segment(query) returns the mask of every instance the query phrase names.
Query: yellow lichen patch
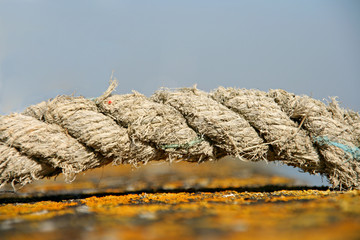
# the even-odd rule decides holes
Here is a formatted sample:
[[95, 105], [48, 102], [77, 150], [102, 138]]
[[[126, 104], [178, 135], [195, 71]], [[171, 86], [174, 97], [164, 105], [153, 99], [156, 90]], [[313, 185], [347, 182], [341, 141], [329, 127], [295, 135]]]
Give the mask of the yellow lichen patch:
[[[278, 240], [289, 239], [295, 240], [300, 239], [360, 239], [360, 191], [332, 191], [321, 188], [297, 187], [292, 185], [293, 180], [268, 174], [260, 175], [251, 173], [242, 166], [237, 166], [235, 161], [221, 161], [217, 163], [193, 164], [181, 163], [170, 165], [148, 165], [136, 170], [129, 166], [115, 167], [111, 166], [79, 175], [76, 181], [71, 184], [62, 183], [61, 177], [56, 181], [35, 182], [16, 193], [3, 194], [0, 200], [19, 203], [0, 205], [0, 239], [53, 239], [66, 238], [91, 240], [96, 239], [270, 239]], [[22, 204], [21, 201], [34, 201], [34, 204]], [[43, 198], [57, 201], [41, 201]]]
[[136, 205], [147, 204], [145, 205], [154, 204], [167, 204], [174, 205], [183, 203], [196, 202], [217, 202], [226, 203], [232, 201], [236, 198], [239, 198], [240, 195], [234, 191], [221, 191], [223, 192], [210, 193], [206, 192], [194, 193], [178, 192], [180, 193], [167, 193], [145, 194], [147, 193], [139, 194], [131, 194], [119, 196], [92, 197], [80, 201], [83, 203], [92, 208], [96, 208], [97, 209], [103, 207], [109, 208], [110, 207], [115, 207], [121, 205]]
[[[218, 235], [223, 239], [236, 239], [240, 238], [249, 239], [290, 239], [324, 239], [352, 239], [360, 229], [360, 217], [358, 213], [360, 207], [358, 193], [347, 193], [323, 191], [280, 191], [269, 194], [263, 193], [238, 193], [234, 192], [202, 193], [195, 199], [186, 194], [181, 197], [176, 198], [170, 195], [156, 196], [163, 202], [170, 202], [166, 204], [145, 204], [138, 206], [123, 206], [115, 207], [116, 212], [110, 211], [118, 217], [124, 216], [124, 211], [127, 215], [130, 208], [134, 218], [148, 214], [149, 218], [162, 220], [141, 228], [138, 237], [146, 238], [150, 236], [165, 237], [167, 230], [177, 232], [168, 232], [169, 236], [175, 235], [175, 240], [185, 236], [188, 240], [194, 237], [200, 232]], [[267, 197], [284, 194], [284, 201], [277, 202], [263, 201]], [[228, 196], [230, 200], [225, 203], [217, 200], [222, 196]], [[196, 201], [185, 202], [182, 198], [189, 198]], [[249, 197], [255, 199], [239, 201], [240, 199]], [[260, 204], [251, 204], [255, 200], [260, 200]], [[154, 195], [148, 194], [149, 199], [154, 199]], [[289, 196], [291, 201], [285, 201]], [[353, 214], [348, 210], [353, 209]], [[346, 206], [343, 210], [341, 206]], [[141, 235], [146, 232], [146, 236]]]
[[[83, 232], [81, 236], [86, 236], [86, 240], [99, 239], [107, 237], [118, 239], [191, 239], [205, 238], [226, 239], [303, 239], [356, 239], [360, 234], [360, 191], [341, 192], [337, 191], [303, 190], [283, 190], [268, 192], [241, 192], [235, 191], [159, 193], [128, 194], [117, 196], [91, 197], [79, 201], [77, 207], [86, 207], [96, 223], [95, 227], [87, 235]], [[2, 210], [19, 212], [13, 215], [7, 214], [7, 217], [28, 216], [38, 211], [42, 212], [45, 208], [51, 213], [69, 211], [68, 207], [75, 204], [56, 203], [50, 202], [41, 202], [34, 204], [8, 204], [3, 206]], [[34, 205], [31, 211], [29, 205]], [[26, 205], [28, 210], [23, 210]], [[25, 218], [30, 221], [35, 219]], [[50, 237], [46, 239], [55, 239]]]
[[127, 194], [129, 195], [119, 196], [107, 196], [99, 198], [100, 197], [91, 197], [84, 200], [81, 200], [81, 202], [86, 204], [90, 207], [112, 207], [116, 206], [120, 204], [126, 204], [135, 203], [138, 198], [139, 200], [140, 196], [139, 195], [133, 194]]
[[32, 204], [7, 204], [0, 207], [0, 220], [15, 218], [20, 218], [24, 219], [33, 220], [44, 219], [52, 217], [56, 215], [60, 215], [71, 212], [65, 209], [69, 208], [68, 207], [76, 205], [76, 203], [69, 203], [46, 201], [39, 202]]
[[[337, 196], [338, 192], [312, 190], [300, 191], [284, 191], [275, 191], [270, 193], [252, 192], [245, 192], [241, 193], [234, 191], [224, 191], [212, 193], [208, 192], [190, 193], [186, 193], [182, 192], [178, 193], [132, 194], [119, 196], [93, 197], [82, 200], [81, 202], [91, 208], [90, 211], [99, 212], [106, 214], [121, 214], [126, 213], [126, 216], [130, 211], [134, 215], [138, 214], [142, 211], [155, 206], [157, 210], [168, 210], [170, 205], [172, 209], [181, 210], [192, 209], [192, 210], [201, 208], [210, 204], [226, 204], [239, 205], [261, 202], [277, 202], [300, 201], [315, 199], [320, 199], [327, 196]], [[344, 208], [349, 209], [348, 203], [343, 203]], [[264, 207], [268, 207], [268, 205], [264, 205]], [[146, 206], [144, 208], [138, 206]]]
[[326, 191], [310, 190], [299, 190], [293, 191], [284, 190], [280, 191], [276, 191], [274, 192], [269, 196], [267, 196], [263, 199], [267, 202], [291, 201], [296, 200], [303, 200], [318, 199], [325, 196], [333, 195], [337, 195], [339, 193], [333, 192], [329, 191], [331, 190]]
[[101, 208], [91, 209], [94, 211], [98, 214], [105, 215], [116, 215], [119, 217], [125, 218], [134, 217], [138, 217], [150, 219], [154, 219], [157, 217], [157, 213], [162, 211], [166, 211], [170, 209], [171, 206], [163, 205], [151, 205], [147, 206], [141, 205], [137, 206], [137, 205], [133, 206], [127, 205], [121, 205], [123, 206], [119, 206], [110, 208]]
[[[260, 239], [264, 238], [269, 239], [288, 239], [291, 235], [291, 239], [354, 239], [351, 237], [359, 236], [360, 224], [360, 215], [355, 213], [360, 210], [359, 197], [355, 196], [351, 196], [351, 193], [342, 193], [335, 195], [326, 195], [326, 197], [313, 198], [311, 201], [295, 201], [283, 204], [271, 203], [242, 206], [217, 206], [212, 208], [212, 212], [217, 216], [216, 220], [224, 224], [229, 227], [232, 226], [232, 219], [241, 219], [243, 225], [246, 226], [246, 234], [233, 232], [232, 237], [241, 237], [245, 239]], [[352, 209], [353, 214], [338, 207], [345, 204], [347, 209]], [[236, 211], [233, 211], [234, 207], [238, 207]], [[293, 236], [292, 237], [292, 233], [297, 233]]]

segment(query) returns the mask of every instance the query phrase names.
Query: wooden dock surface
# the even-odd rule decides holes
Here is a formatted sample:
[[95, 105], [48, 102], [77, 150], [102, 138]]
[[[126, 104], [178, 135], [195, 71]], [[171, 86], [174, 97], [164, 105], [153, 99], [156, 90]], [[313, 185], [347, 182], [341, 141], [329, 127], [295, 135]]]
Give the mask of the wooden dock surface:
[[155, 163], [136, 169], [129, 166], [110, 166], [80, 174], [72, 184], [65, 183], [60, 175], [57, 179], [42, 180], [26, 186], [15, 193], [9, 191], [0, 193], [0, 239], [87, 239], [237, 239], [293, 239], [360, 239], [360, 191], [336, 191], [321, 187], [296, 186], [294, 180], [273, 175], [264, 168], [251, 166], [231, 160], [225, 160], [213, 163], [195, 164], [183, 163], [165, 164]]

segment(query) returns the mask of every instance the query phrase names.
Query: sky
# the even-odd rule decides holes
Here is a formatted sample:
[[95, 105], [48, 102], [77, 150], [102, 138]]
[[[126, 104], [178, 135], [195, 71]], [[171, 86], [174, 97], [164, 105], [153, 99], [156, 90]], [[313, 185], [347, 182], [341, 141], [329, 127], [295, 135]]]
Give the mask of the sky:
[[229, 0], [225, 1], [213, 0], [172, 1], [158, 0], [147, 1], [97, 0], [0, 0], [0, 114], [19, 112], [30, 105], [63, 94], [72, 94], [93, 97], [99, 96], [106, 90], [112, 70], [119, 83], [116, 93], [121, 94], [135, 90], [148, 96], [161, 87], [186, 87], [197, 84], [198, 88], [208, 91], [219, 86], [265, 90], [280, 88], [298, 94], [305, 94], [321, 100], [333, 96], [338, 96], [342, 107], [360, 111], [360, 0], [297, 0], [293, 1], [277, 0]]

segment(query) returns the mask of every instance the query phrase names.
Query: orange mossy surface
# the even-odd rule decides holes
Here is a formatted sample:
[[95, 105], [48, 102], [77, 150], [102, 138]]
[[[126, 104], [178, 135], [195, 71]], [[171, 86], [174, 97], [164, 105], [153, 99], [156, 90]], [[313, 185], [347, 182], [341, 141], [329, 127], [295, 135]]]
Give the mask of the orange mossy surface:
[[[48, 180], [27, 186], [15, 194], [3, 194], [0, 199], [0, 239], [85, 239], [89, 240], [96, 239], [278, 239], [360, 239], [360, 190], [343, 192], [317, 188], [293, 187], [294, 180], [252, 170], [247, 166], [239, 165], [224, 161], [224, 163], [197, 165], [183, 163], [161, 169], [157, 166], [150, 166], [135, 171], [127, 167], [109, 167], [81, 176], [73, 184], [65, 184], [58, 180], [54, 182]], [[116, 181], [120, 177], [122, 181]]]

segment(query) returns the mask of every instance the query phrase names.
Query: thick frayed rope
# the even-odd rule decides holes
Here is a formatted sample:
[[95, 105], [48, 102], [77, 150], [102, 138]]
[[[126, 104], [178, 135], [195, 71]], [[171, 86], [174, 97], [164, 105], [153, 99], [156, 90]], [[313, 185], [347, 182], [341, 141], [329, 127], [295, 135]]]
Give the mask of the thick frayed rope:
[[304, 96], [298, 96], [283, 90], [262, 91], [221, 87], [209, 93], [204, 92], [194, 87], [174, 90], [160, 89], [149, 98], [135, 91], [131, 94], [119, 95], [112, 94], [117, 85], [117, 81], [111, 81], [109, 89], [101, 96], [92, 100], [82, 97], [60, 96], [27, 108], [21, 115], [17, 113], [6, 116], [0, 116], [0, 187], [7, 183], [24, 185], [41, 178], [54, 176], [63, 173], [68, 181], [72, 181], [77, 173], [111, 163], [141, 165], [153, 160], [199, 162], [215, 160], [227, 155], [232, 155], [246, 161], [278, 161], [301, 169], [312, 174], [318, 173], [327, 177], [333, 187], [349, 189], [360, 189], [360, 118], [358, 113], [340, 108], [334, 98], [329, 104]]

